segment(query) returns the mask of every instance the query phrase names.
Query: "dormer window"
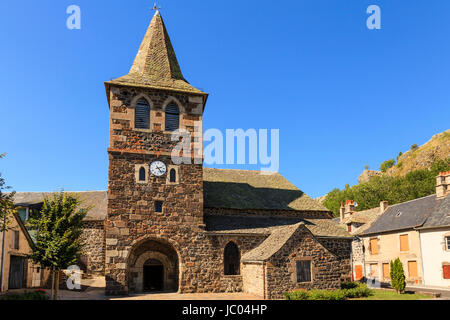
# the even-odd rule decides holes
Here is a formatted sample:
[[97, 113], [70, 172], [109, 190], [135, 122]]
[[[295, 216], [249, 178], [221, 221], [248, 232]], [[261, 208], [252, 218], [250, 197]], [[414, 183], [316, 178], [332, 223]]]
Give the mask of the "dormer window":
[[138, 129], [150, 129], [150, 106], [146, 99], [141, 98], [136, 104], [135, 109], [135, 128]]
[[166, 107], [165, 120], [165, 130], [171, 132], [175, 131], [179, 129], [180, 115], [179, 109], [177, 105], [175, 104], [171, 104]]

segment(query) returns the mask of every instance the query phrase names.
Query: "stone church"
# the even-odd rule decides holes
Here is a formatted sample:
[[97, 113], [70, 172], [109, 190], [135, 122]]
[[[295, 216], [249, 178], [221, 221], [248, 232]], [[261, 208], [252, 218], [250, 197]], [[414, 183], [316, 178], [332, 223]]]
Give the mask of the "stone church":
[[[301, 191], [279, 174], [263, 175], [258, 171], [210, 169], [202, 166], [201, 150], [193, 149], [191, 164], [174, 164], [170, 155], [175, 144], [171, 138], [175, 130], [182, 129], [193, 132], [202, 120], [208, 95], [189, 84], [183, 76], [160, 12], [155, 13], [128, 74], [105, 83], [110, 115], [109, 176], [108, 191], [81, 192], [86, 204], [95, 206], [86, 219], [84, 237], [86, 253], [83, 259], [87, 272], [106, 276], [106, 295], [119, 295], [139, 292], [170, 291], [184, 293], [199, 292], [246, 292], [270, 299], [283, 298], [283, 292], [300, 288], [338, 289], [340, 282], [350, 280], [351, 269], [350, 262], [352, 237], [345, 228], [333, 222], [331, 212]], [[30, 193], [17, 193], [16, 202], [20, 208], [30, 208], [41, 203], [42, 194]], [[203, 141], [201, 132], [194, 138]]]

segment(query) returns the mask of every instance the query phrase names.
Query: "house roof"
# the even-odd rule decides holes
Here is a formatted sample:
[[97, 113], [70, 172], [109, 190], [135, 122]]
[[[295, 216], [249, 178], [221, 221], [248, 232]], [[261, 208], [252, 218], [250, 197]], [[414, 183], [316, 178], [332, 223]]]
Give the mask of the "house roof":
[[195, 88], [187, 82], [183, 76], [174, 50], [163, 20], [158, 10], [156, 12], [148, 28], [132, 66], [128, 74], [105, 83], [108, 85], [115, 84], [133, 86], [140, 86], [161, 89], [175, 90], [185, 92], [203, 94], [205, 93]]
[[204, 206], [210, 208], [256, 209], [298, 210], [317, 211], [329, 211], [326, 207], [311, 198], [292, 184], [279, 173], [269, 174], [263, 174], [259, 171], [218, 169], [204, 168]]
[[[376, 220], [380, 215], [380, 207], [376, 207], [376, 208], [369, 209], [367, 210], [354, 212], [350, 217], [346, 218], [343, 220], [343, 224], [347, 224], [352, 223], [363, 224], [355, 230], [356, 231], [351, 233], [354, 234], [360, 234], [362, 233], [370, 227]], [[337, 222], [340, 223], [340, 221]]]
[[414, 228], [417, 227], [421, 227], [434, 211], [434, 210], [440, 206], [442, 199], [436, 199], [436, 195], [432, 195], [390, 206], [387, 209], [369, 228], [362, 233], [362, 235], [381, 233]]
[[259, 245], [253, 249], [245, 253], [242, 257], [242, 261], [264, 261], [268, 259], [282, 248], [285, 244], [291, 237], [303, 224], [302, 223], [298, 223], [292, 225], [284, 226], [278, 229], [271, 233], [269, 237], [266, 239]]
[[337, 224], [330, 219], [319, 219], [291, 218], [272, 216], [247, 216], [225, 215], [206, 215], [205, 218], [206, 230], [211, 233], [220, 234], [243, 234], [266, 235], [270, 235], [275, 232], [282, 230], [286, 227], [292, 226], [301, 223], [315, 236], [320, 237], [353, 237], [345, 230], [345, 226]]
[[[106, 218], [107, 208], [107, 191], [88, 191], [84, 192], [71, 192], [80, 196], [82, 201], [82, 205], [79, 209], [91, 206], [93, 207], [87, 214], [84, 220], [87, 221], [92, 221], [103, 220]], [[27, 207], [33, 205], [42, 203], [44, 197], [49, 197], [55, 193], [49, 192], [18, 192], [15, 194], [14, 201], [16, 206], [20, 206]]]
[[425, 223], [424, 222], [423, 228], [427, 228], [446, 227], [450, 226], [450, 196], [446, 196], [445, 198], [439, 200], [433, 212], [428, 218]]

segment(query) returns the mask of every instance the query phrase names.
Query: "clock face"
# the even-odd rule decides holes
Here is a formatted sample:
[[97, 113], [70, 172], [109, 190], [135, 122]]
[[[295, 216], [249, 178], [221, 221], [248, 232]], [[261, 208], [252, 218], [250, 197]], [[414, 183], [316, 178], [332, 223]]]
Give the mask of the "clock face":
[[166, 173], [167, 169], [165, 164], [163, 162], [159, 161], [154, 161], [150, 166], [150, 170], [153, 175], [158, 177], [162, 176]]

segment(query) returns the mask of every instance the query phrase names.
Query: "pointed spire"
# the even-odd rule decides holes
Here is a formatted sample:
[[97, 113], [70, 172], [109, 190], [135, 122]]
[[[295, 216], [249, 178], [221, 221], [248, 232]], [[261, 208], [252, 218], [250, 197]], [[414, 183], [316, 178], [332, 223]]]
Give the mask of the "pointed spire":
[[133, 64], [128, 74], [110, 82], [117, 82], [132, 85], [141, 85], [164, 89], [172, 89], [184, 91], [201, 93], [201, 91], [193, 87], [184, 79], [174, 50], [159, 10], [156, 10], [142, 42]]

